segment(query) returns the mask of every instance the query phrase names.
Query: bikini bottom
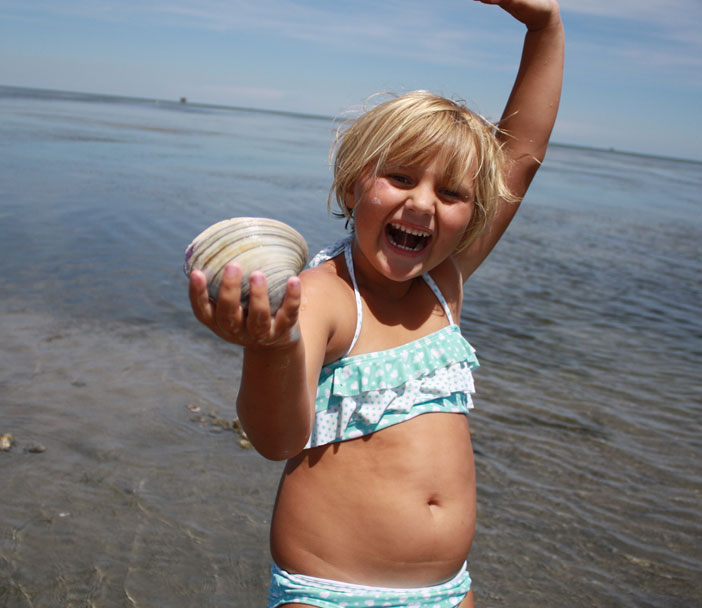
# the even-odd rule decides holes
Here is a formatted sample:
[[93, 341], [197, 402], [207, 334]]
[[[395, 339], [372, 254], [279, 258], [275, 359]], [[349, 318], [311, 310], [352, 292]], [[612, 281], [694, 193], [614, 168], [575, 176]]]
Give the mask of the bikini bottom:
[[288, 573], [274, 564], [271, 569], [272, 579], [268, 601], [268, 608], [274, 608], [289, 603], [300, 603], [322, 608], [366, 608], [370, 607], [399, 608], [453, 608], [462, 602], [471, 587], [471, 579], [465, 563], [455, 577], [447, 582], [426, 587], [412, 588], [391, 588], [360, 585], [303, 575]]

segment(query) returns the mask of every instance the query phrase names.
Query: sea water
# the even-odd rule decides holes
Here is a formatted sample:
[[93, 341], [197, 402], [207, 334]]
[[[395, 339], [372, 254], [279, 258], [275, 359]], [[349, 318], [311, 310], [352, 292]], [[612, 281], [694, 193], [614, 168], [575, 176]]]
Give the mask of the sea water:
[[[196, 233], [222, 218], [255, 214], [283, 220], [302, 232], [313, 251], [345, 234], [343, 223], [327, 213], [328, 151], [337, 123], [327, 118], [168, 102], [0, 87], [0, 432], [14, 435], [13, 448], [0, 455], [0, 606], [261, 606], [268, 583], [267, 529], [280, 466], [239, 445], [241, 437], [230, 429], [241, 362], [240, 350], [217, 339], [191, 317], [182, 267], [184, 248]], [[466, 285], [461, 328], [479, 354], [476, 407], [471, 416], [478, 482], [478, 527], [469, 565], [479, 606], [588, 606], [685, 607], [702, 605], [701, 441], [702, 163], [553, 145], [512, 227], [491, 256]]]

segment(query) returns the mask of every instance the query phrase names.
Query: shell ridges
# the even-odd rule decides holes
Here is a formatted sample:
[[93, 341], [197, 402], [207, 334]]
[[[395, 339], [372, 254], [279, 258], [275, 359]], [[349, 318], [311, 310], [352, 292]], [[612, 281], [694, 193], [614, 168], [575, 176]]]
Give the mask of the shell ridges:
[[248, 217], [237, 217], [215, 223], [196, 236], [186, 249], [184, 271], [188, 277], [193, 270], [201, 270], [206, 274], [209, 296], [216, 301], [225, 265], [231, 261], [236, 261], [242, 267], [242, 306], [246, 308], [249, 293], [248, 280], [250, 273], [256, 270], [262, 271], [266, 277], [272, 311], [276, 311], [282, 301], [288, 278], [301, 272], [307, 262], [308, 248], [303, 237], [291, 227], [279, 221], [266, 218]]

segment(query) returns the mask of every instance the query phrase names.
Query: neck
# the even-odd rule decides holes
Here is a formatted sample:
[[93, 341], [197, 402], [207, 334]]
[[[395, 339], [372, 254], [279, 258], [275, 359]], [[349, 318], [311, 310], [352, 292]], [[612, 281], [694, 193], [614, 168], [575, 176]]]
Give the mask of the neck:
[[354, 239], [352, 243], [352, 257], [356, 281], [360, 290], [374, 299], [378, 298], [388, 302], [398, 302], [404, 299], [413, 288], [417, 281], [421, 279], [422, 275], [401, 280], [394, 280], [385, 276], [372, 265], [362, 252]]

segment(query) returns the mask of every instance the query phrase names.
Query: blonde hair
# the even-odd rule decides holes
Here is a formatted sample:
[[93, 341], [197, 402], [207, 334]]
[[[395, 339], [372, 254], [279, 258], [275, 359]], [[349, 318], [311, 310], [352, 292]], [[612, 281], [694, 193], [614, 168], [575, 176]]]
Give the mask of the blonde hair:
[[372, 170], [376, 176], [387, 164], [412, 166], [431, 161], [438, 153], [443, 159], [447, 186], [458, 187], [472, 169], [475, 192], [475, 206], [473, 214], [457, 250], [466, 248], [486, 226], [500, 199], [515, 201], [505, 182], [505, 159], [500, 142], [495, 135], [497, 127], [462, 104], [425, 91], [414, 91], [375, 106], [339, 131], [331, 153], [334, 177], [329, 196], [329, 204], [335, 198], [341, 211], [338, 216], [352, 220], [352, 211], [346, 206], [345, 198], [365, 171]]

